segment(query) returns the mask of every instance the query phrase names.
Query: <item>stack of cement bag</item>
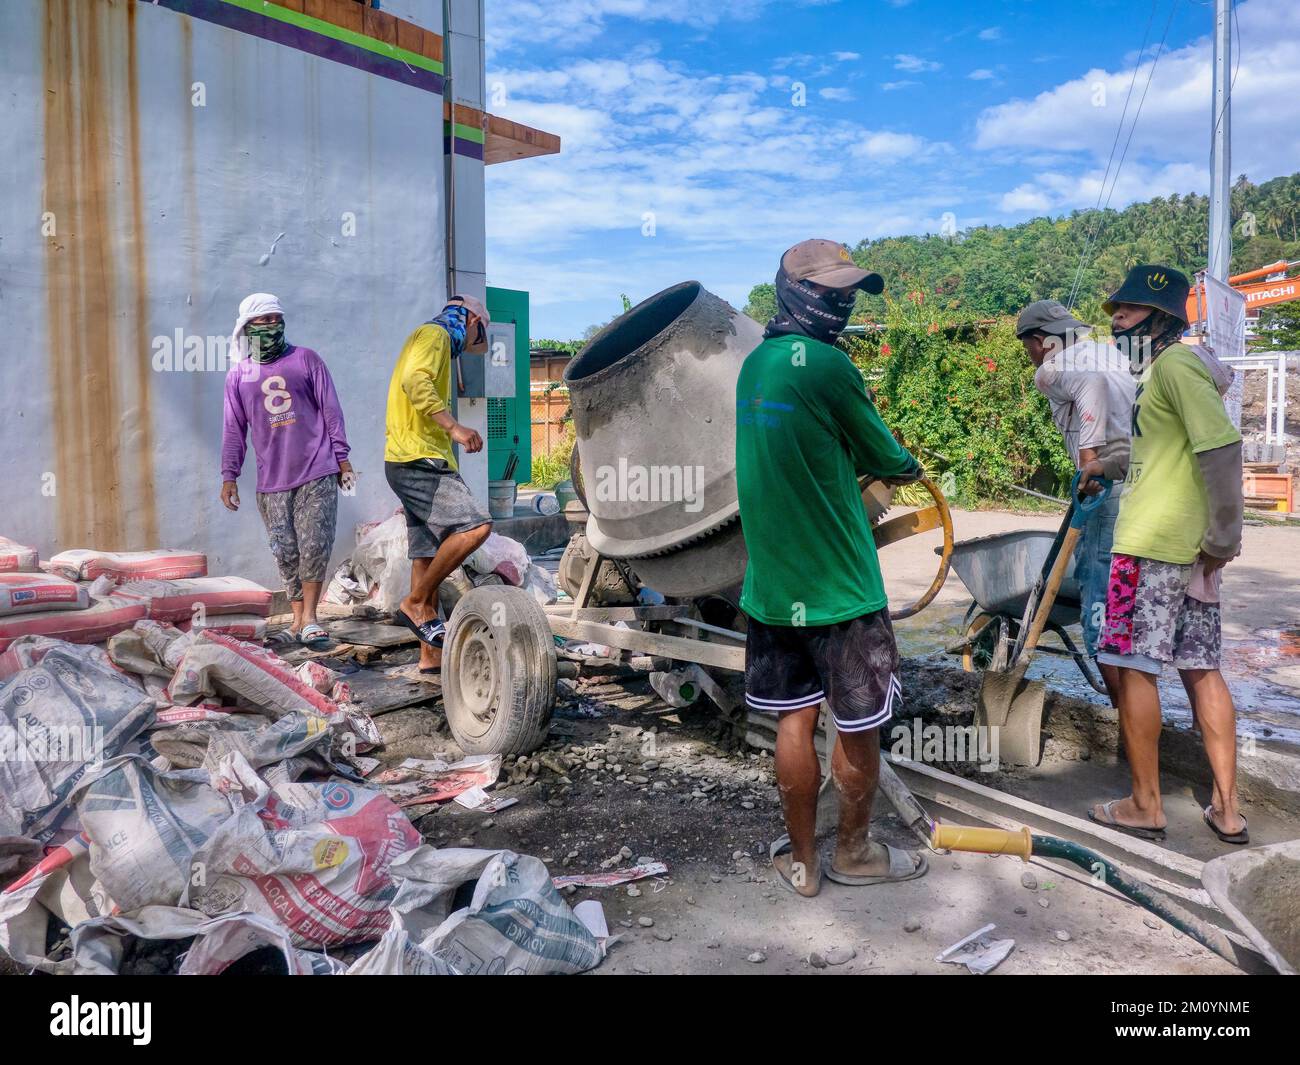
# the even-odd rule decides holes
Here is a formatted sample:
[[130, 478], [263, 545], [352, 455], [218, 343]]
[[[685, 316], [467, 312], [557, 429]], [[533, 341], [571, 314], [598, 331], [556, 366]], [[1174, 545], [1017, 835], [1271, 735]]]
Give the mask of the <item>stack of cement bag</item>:
[[[99, 647], [41, 635], [18, 635], [0, 655], [0, 950], [20, 966], [51, 973], [113, 973], [130, 968], [143, 943], [173, 949], [171, 972], [215, 974], [248, 957], [275, 959], [274, 970], [294, 974], [372, 973], [577, 972], [596, 966], [603, 953], [603, 919], [596, 912], [588, 924], [560, 898], [540, 860], [506, 851], [440, 850], [427, 845], [394, 800], [363, 779], [379, 762], [365, 754], [382, 742], [372, 721], [348, 700], [346, 679], [315, 661], [295, 668], [272, 652], [227, 633], [141, 617]], [[167, 588], [132, 591], [145, 611], [174, 611]]]

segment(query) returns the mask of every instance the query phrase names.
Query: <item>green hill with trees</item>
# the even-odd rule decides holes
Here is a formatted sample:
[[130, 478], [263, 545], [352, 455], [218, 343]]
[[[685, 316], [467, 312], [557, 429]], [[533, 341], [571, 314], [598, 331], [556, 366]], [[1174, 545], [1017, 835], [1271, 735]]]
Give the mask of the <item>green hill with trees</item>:
[[[979, 226], [948, 236], [932, 234], [864, 240], [851, 250], [856, 262], [883, 275], [887, 288], [882, 296], [860, 295], [856, 315], [883, 322], [887, 303], [918, 290], [942, 309], [985, 318], [1014, 314], [1033, 300], [1048, 298], [1067, 300], [1084, 248], [1090, 243], [1075, 305], [1087, 321], [1101, 321], [1100, 303], [1136, 262], [1161, 262], [1191, 274], [1206, 267], [1209, 197], [1194, 194], [1154, 199], [1117, 210], [1082, 210], [1056, 219], [1041, 217], [1013, 226]], [[1253, 185], [1244, 175], [1232, 187], [1233, 251], [1231, 266], [1233, 274], [1278, 261], [1300, 259], [1300, 173]], [[745, 313], [764, 323], [774, 311], [774, 287], [767, 281], [752, 288]]]

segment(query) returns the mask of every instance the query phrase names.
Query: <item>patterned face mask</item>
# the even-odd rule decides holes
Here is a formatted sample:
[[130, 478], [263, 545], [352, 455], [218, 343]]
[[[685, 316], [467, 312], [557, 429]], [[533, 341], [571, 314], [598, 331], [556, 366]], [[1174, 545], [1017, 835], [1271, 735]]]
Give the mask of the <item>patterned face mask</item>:
[[249, 342], [249, 354], [251, 359], [262, 364], [273, 362], [285, 353], [287, 346], [285, 339], [285, 327], [282, 321], [260, 324], [251, 323], [246, 326], [245, 332]]

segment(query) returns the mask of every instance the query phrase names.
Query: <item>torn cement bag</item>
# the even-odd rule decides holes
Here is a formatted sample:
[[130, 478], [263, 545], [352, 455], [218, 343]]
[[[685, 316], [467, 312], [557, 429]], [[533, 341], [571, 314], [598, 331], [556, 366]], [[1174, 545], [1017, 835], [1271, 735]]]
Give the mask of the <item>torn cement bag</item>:
[[[603, 957], [595, 937], [552, 886], [548, 869], [539, 859], [505, 850], [441, 849], [423, 845], [394, 860], [388, 871], [397, 884], [397, 893], [390, 908], [392, 925], [378, 945], [348, 968], [349, 974], [454, 972], [460, 974], [570, 974], [592, 969]], [[469, 904], [456, 908], [463, 888], [473, 884]]]
[[343, 972], [344, 964], [325, 955], [294, 948], [288, 931], [276, 921], [248, 913], [230, 914], [212, 918], [196, 910], [176, 907], [148, 906], [134, 914], [101, 917], [74, 927], [71, 938], [73, 975], [111, 975], [120, 972], [128, 939], [139, 939], [148, 941], [194, 939], [180, 962], [178, 975], [217, 975], [252, 951], [271, 946], [282, 955], [286, 975], [335, 975]]
[[234, 576], [173, 580], [153, 580], [129, 581], [118, 586], [115, 594], [128, 598], [138, 599], [146, 604], [148, 618], [155, 621], [176, 622], [205, 619], [210, 615], [241, 614], [265, 617], [270, 611], [272, 592], [250, 580]]
[[239, 754], [223, 759], [218, 782], [240, 806], [194, 855], [193, 864], [203, 875], [192, 877], [184, 903], [211, 915], [243, 910], [276, 920], [289, 928], [296, 947], [321, 948], [377, 939], [389, 925], [388, 905], [397, 891], [387, 871], [394, 859], [420, 845], [420, 835], [405, 817], [382, 793], [341, 781], [283, 784], [270, 789]]
[[11, 642], [22, 636], [47, 636], [77, 644], [90, 644], [99, 643], [128, 628], [145, 616], [145, 606], [138, 601], [110, 597], [84, 609], [58, 610], [0, 618], [0, 651], [6, 649]]
[[18, 543], [0, 535], [0, 572], [38, 572], [39, 555], [35, 549]]
[[0, 893], [0, 948], [18, 964], [49, 973], [72, 973], [73, 963], [71, 956], [55, 957], [47, 953], [48, 924], [51, 918], [72, 927], [114, 912], [115, 904], [91, 870], [89, 858], [89, 840], [83, 833], [52, 849], [41, 862]]
[[202, 553], [165, 549], [129, 552], [104, 552], [87, 549], [72, 549], [57, 554], [39, 565], [42, 569], [70, 580], [93, 581], [105, 573], [118, 582], [134, 580], [166, 580], [203, 577], [207, 575], [207, 558]]
[[54, 575], [39, 573], [0, 573], [0, 618], [41, 611], [83, 609], [89, 606], [89, 597], [86, 589], [69, 580]]
[[66, 643], [45, 653], [39, 664], [18, 673], [0, 687], [0, 835], [23, 835], [43, 841], [68, 810], [74, 788], [89, 768], [117, 755], [149, 723], [155, 703], [132, 678], [104, 665], [99, 655]]
[[193, 638], [171, 625], [146, 619], [139, 619], [130, 628], [115, 634], [107, 640], [107, 655], [118, 668], [145, 678], [159, 678], [170, 680]]
[[356, 545], [349, 560], [343, 564], [330, 582], [324, 597], [326, 601], [343, 605], [365, 604], [387, 613], [394, 612], [410, 589], [410, 561], [407, 557], [407, 538], [404, 512], [400, 510], [382, 521], [358, 525]]
[[337, 713], [338, 705], [331, 699], [300, 680], [292, 667], [270, 651], [225, 635], [205, 631], [194, 636], [182, 655], [168, 689], [171, 701], [186, 706], [213, 692], [231, 695], [273, 718], [292, 710], [301, 710], [327, 716]]
[[177, 906], [192, 874], [190, 857], [232, 816], [233, 802], [211, 785], [208, 774], [200, 769], [161, 771], [141, 756], [129, 755], [110, 760], [96, 777], [81, 784], [72, 797], [84, 831], [90, 841], [90, 867], [107, 892], [123, 911], [133, 911], [147, 905]]
[[490, 533], [486, 541], [466, 559], [465, 565], [480, 573], [497, 573], [510, 585], [521, 586], [530, 563], [527, 552], [523, 545], [512, 539], [495, 533]]

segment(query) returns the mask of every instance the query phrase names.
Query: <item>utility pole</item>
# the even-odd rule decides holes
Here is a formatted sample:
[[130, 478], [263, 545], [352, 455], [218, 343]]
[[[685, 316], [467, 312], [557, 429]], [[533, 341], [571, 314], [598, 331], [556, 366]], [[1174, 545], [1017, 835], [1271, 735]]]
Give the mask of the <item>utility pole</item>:
[[1215, 18], [1213, 60], [1213, 92], [1210, 208], [1208, 238], [1208, 276], [1227, 283], [1232, 252], [1231, 189], [1231, 36], [1232, 0], [1215, 0]]

